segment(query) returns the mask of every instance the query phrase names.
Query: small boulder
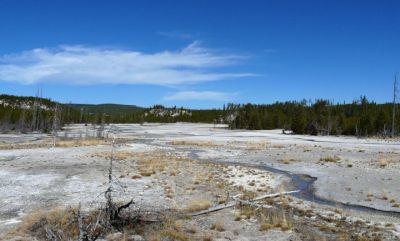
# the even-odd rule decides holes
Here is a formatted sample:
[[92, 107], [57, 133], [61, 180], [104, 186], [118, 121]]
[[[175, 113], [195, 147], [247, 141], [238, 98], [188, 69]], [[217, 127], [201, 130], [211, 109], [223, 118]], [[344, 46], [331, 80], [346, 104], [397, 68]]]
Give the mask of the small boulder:
[[145, 241], [145, 240], [142, 236], [138, 235], [134, 235], [130, 236], [128, 240], [133, 241]]

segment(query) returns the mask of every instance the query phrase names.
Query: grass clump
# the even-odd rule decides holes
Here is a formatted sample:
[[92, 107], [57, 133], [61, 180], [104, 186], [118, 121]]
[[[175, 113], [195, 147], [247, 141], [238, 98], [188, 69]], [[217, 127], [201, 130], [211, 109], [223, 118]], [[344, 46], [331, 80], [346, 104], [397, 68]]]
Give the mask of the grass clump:
[[[46, 211], [42, 210], [31, 213], [26, 215], [18, 226], [7, 234], [6, 238], [16, 237], [17, 236], [30, 238], [28, 240], [47, 240], [47, 234], [44, 227], [47, 227], [58, 232], [58, 235], [60, 235], [61, 240], [77, 240], [79, 234], [79, 230], [77, 216], [77, 208], [61, 209], [57, 208], [50, 211]], [[84, 223], [93, 223], [96, 219], [98, 212], [90, 212], [85, 218]]]
[[294, 159], [282, 159], [278, 161], [284, 164], [290, 164], [297, 161]]
[[56, 142], [56, 147], [73, 147], [86, 146], [103, 145], [107, 144], [107, 140], [103, 139], [95, 138], [85, 138], [81, 139], [72, 139], [60, 140]]
[[212, 230], [215, 230], [219, 232], [224, 232], [225, 230], [224, 223], [220, 221], [218, 221], [214, 223], [211, 227]]
[[378, 161], [379, 165], [379, 167], [383, 168], [387, 166], [389, 163], [389, 161], [388, 160], [384, 158], [380, 158]]
[[205, 199], [192, 199], [189, 203], [186, 209], [186, 210], [190, 212], [194, 212], [204, 210], [209, 208], [213, 205], [212, 204], [209, 200]]
[[320, 158], [320, 161], [323, 162], [329, 162], [336, 163], [340, 161], [341, 159], [340, 157], [335, 155], [336, 156], [328, 156]]
[[292, 221], [291, 220], [282, 205], [280, 208], [276, 209], [265, 209], [258, 211], [260, 212], [258, 216], [260, 222], [260, 226], [259, 230], [262, 231], [267, 231], [274, 228], [278, 228], [282, 230], [282, 231], [286, 231], [292, 229], [293, 225]]
[[273, 228], [274, 226], [269, 223], [261, 223], [260, 226], [259, 231], [267, 231]]
[[169, 240], [185, 241], [189, 241], [190, 240], [189, 236], [188, 236], [184, 233], [178, 230], [172, 229], [168, 229], [160, 232], [160, 236]]
[[251, 150], [263, 150], [267, 149], [268, 145], [269, 147], [271, 143], [267, 141], [254, 141], [252, 142], [250, 141], [246, 143], [246, 149]]
[[204, 141], [200, 140], [174, 140], [170, 143], [173, 145], [180, 145], [193, 146], [210, 147], [219, 146], [218, 144], [213, 141], [209, 140]]
[[212, 241], [213, 240], [213, 236], [212, 238], [211, 234], [204, 234], [203, 238], [201, 239], [204, 241]]

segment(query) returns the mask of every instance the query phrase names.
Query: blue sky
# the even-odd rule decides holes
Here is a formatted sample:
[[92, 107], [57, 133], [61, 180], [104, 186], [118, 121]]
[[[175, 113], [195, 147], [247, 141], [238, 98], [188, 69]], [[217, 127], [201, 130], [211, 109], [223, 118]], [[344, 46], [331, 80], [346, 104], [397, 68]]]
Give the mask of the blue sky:
[[39, 87], [43, 90], [43, 95], [62, 102], [89, 103], [118, 103], [148, 106], [155, 104], [174, 105], [195, 108], [221, 107], [226, 102], [245, 103], [269, 103], [277, 101], [325, 98], [339, 102], [350, 101], [363, 95], [378, 102], [391, 101], [393, 75], [400, 70], [400, 1], [343, 0], [311, 1], [238, 1], [232, 0], [206, 1], [82, 1], [0, 0], [0, 93], [21, 95], [34, 95]]

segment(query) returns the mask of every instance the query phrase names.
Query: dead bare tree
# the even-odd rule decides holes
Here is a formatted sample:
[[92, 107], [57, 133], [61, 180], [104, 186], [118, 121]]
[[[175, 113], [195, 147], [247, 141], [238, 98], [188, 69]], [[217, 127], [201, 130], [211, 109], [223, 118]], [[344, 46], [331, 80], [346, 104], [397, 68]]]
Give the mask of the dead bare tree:
[[21, 114], [18, 122], [18, 126], [15, 128], [18, 130], [22, 133], [26, 132], [25, 131], [25, 111], [24, 108], [21, 112]]
[[97, 129], [97, 133], [96, 137], [102, 139], [104, 138], [105, 126], [105, 114], [103, 113], [101, 117], [100, 124], [99, 128]]
[[[93, 211], [96, 215], [96, 219], [93, 221], [93, 215], [85, 215], [81, 210], [81, 204], [80, 202], [76, 212], [72, 210], [74, 214], [74, 224], [76, 221], [79, 232], [79, 235], [75, 241], [95, 241], [100, 237], [114, 230], [121, 232], [124, 226], [125, 226], [129, 223], [138, 222], [142, 221], [141, 216], [135, 212], [130, 213], [127, 215], [121, 215], [123, 210], [127, 209], [134, 203], [132, 198], [129, 202], [119, 206], [113, 199], [114, 186], [117, 182], [113, 174], [113, 164], [116, 146], [116, 129], [113, 125], [109, 131], [112, 135], [111, 149], [108, 173], [108, 185], [107, 189], [104, 193], [106, 201], [105, 205], [101, 205], [101, 207]], [[43, 222], [38, 226], [43, 227], [44, 234], [48, 240], [57, 241], [70, 240], [64, 236], [63, 230], [59, 230], [58, 226], [50, 226], [46, 218], [44, 218]], [[157, 222], [160, 220], [158, 217]]]
[[32, 118], [31, 127], [31, 131], [36, 131], [39, 129], [40, 115], [40, 99], [39, 101], [40, 95], [39, 91], [38, 89], [35, 100], [34, 101], [32, 109], [33, 109]]
[[[108, 186], [105, 192], [106, 203], [104, 208], [100, 208], [98, 211], [97, 217], [95, 222], [87, 224], [85, 222], [85, 218], [81, 212], [81, 204], [79, 203], [78, 211], [76, 216], [78, 221], [79, 235], [78, 241], [94, 241], [98, 239], [102, 234], [103, 236], [105, 230], [115, 229], [121, 231], [125, 221], [121, 218], [120, 214], [122, 210], [127, 208], [134, 203], [132, 199], [127, 203], [123, 205], [119, 206], [115, 203], [112, 196], [113, 190], [113, 186], [115, 181], [113, 178], [113, 164], [115, 149], [115, 145], [116, 133], [114, 132], [111, 149], [110, 159], [108, 173]], [[109, 131], [115, 131], [113, 127]]]
[[102, 210], [100, 209], [95, 222], [93, 223], [86, 224], [84, 219], [85, 219], [81, 212], [81, 204], [79, 203], [78, 211], [76, 216], [77, 216], [79, 232], [79, 236], [77, 241], [96, 241], [100, 236], [105, 228], [101, 225], [102, 221]]
[[[115, 148], [115, 140], [116, 136], [114, 132], [111, 151], [110, 160], [108, 176], [108, 187], [105, 193], [106, 203], [105, 212], [107, 216], [107, 220], [111, 226], [119, 230], [123, 224], [120, 214], [122, 210], [128, 208], [132, 203], [133, 205], [133, 200], [131, 200], [127, 203], [123, 205], [119, 206], [114, 202], [112, 198], [113, 186], [114, 181], [113, 180], [113, 163]], [[110, 130], [111, 132], [116, 131], [112, 126]]]
[[56, 105], [54, 109], [53, 116], [52, 134], [53, 136], [53, 147], [57, 146], [56, 145], [57, 129], [58, 131], [59, 125], [58, 110], [58, 106]]

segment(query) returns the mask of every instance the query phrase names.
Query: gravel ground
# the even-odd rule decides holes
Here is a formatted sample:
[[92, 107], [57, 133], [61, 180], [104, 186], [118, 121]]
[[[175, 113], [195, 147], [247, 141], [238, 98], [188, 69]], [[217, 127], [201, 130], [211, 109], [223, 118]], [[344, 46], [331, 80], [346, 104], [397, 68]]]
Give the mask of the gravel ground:
[[[365, 206], [381, 210], [400, 212], [396, 204], [400, 204], [400, 180], [399, 176], [400, 158], [400, 140], [364, 139], [349, 137], [320, 137], [301, 135], [282, 135], [280, 130], [264, 131], [229, 130], [222, 125], [177, 123], [171, 124], [118, 125], [107, 126], [107, 136], [112, 137], [115, 131], [118, 138], [126, 138], [125, 143], [118, 145], [117, 150], [151, 154], [162, 151], [172, 155], [216, 162], [235, 162], [239, 166], [229, 169], [228, 173], [240, 173], [248, 179], [232, 180], [233, 176], [224, 179], [236, 185], [245, 185], [252, 178], [245, 176], [246, 171], [240, 171], [240, 165], [249, 164], [266, 165], [290, 172], [309, 175], [317, 178], [314, 184], [316, 196], [338, 202]], [[35, 210], [63, 206], [75, 205], [80, 202], [85, 207], [89, 207], [100, 200], [107, 186], [108, 159], [100, 158], [96, 154], [112, 151], [109, 143], [104, 145], [56, 148], [47, 147], [20, 149], [0, 150], [0, 231], [8, 229], [17, 223], [24, 214]], [[152, 178], [133, 179], [129, 178], [121, 178], [123, 189], [116, 197], [122, 200], [128, 196], [145, 205], [168, 207], [182, 200], [171, 201], [166, 198], [165, 191], [159, 180]], [[0, 143], [7, 144], [30, 143], [39, 143], [50, 137], [42, 134], [14, 135], [0, 135]], [[74, 125], [59, 133], [59, 137], [75, 138], [94, 135], [95, 131], [90, 127]], [[271, 173], [265, 175], [258, 173], [258, 179], [268, 183], [272, 189], [278, 189], [283, 182], [288, 182], [284, 176]], [[350, 215], [362, 217], [375, 222], [393, 222], [396, 226], [400, 222], [397, 218], [352, 211]], [[132, 164], [117, 161], [115, 176], [123, 177]], [[251, 240], [251, 229], [244, 229], [243, 234], [248, 234], [247, 240]], [[299, 238], [289, 234], [283, 240]]]

